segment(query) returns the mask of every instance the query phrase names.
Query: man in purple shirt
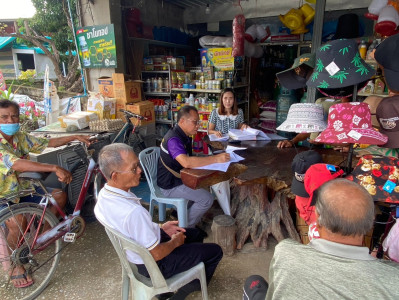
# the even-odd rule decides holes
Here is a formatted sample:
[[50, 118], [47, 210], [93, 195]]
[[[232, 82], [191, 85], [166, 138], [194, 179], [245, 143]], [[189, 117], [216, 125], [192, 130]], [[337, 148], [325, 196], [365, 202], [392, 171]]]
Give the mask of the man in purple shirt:
[[221, 163], [230, 161], [230, 155], [226, 153], [210, 156], [200, 157], [192, 156], [192, 139], [189, 137], [196, 134], [199, 126], [199, 117], [197, 109], [192, 106], [184, 106], [179, 110], [177, 120], [177, 125], [166, 133], [161, 144], [161, 150], [160, 159], [158, 163], [157, 183], [164, 195], [168, 197], [184, 198], [190, 200], [188, 212], [188, 227], [194, 227], [201, 219], [203, 215], [212, 205], [214, 198], [209, 191], [202, 189], [194, 190], [184, 185], [180, 176], [180, 170], [184, 168], [190, 168], [199, 167], [214, 163]]

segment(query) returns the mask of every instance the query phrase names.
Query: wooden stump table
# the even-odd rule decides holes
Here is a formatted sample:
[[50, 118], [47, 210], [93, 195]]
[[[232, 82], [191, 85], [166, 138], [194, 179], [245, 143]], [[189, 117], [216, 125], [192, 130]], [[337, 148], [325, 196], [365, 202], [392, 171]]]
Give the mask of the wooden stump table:
[[[181, 173], [183, 182], [191, 188], [202, 188], [229, 178], [234, 178], [231, 187], [231, 212], [236, 221], [237, 231], [236, 237], [237, 249], [241, 249], [246, 241], [250, 237], [256, 247], [268, 247], [268, 238], [271, 234], [278, 242], [285, 238], [285, 232], [290, 238], [300, 241], [299, 237], [289, 211], [288, 198], [294, 199], [295, 195], [291, 193], [290, 187], [293, 175], [291, 165], [295, 154], [309, 149], [306, 148], [290, 148], [278, 149], [276, 141], [246, 141], [241, 143], [240, 147], [248, 147], [244, 150], [235, 152], [246, 159], [238, 164], [232, 164], [227, 173], [213, 171], [184, 169]], [[345, 159], [343, 155], [331, 149], [314, 149], [321, 153], [324, 162], [338, 165]], [[217, 143], [219, 149], [221, 144]]]

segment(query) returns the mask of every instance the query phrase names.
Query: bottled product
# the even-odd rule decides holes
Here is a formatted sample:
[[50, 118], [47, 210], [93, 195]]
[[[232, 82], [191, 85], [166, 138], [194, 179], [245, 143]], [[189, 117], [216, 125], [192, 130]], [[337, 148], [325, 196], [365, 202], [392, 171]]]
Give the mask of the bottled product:
[[90, 59], [90, 55], [87, 43], [85, 39], [85, 36], [79, 36], [79, 41], [80, 49], [82, 53], [82, 60], [83, 64], [85, 67], [89, 67], [91, 64]]
[[366, 59], [367, 49], [367, 45], [365, 41], [363, 40], [362, 40], [359, 46], [359, 52], [362, 59]]
[[163, 80], [160, 76], [158, 79], [158, 85], [157, 90], [158, 92], [162, 92], [163, 90]]
[[164, 86], [163, 84], [165, 91], [165, 92], [169, 92], [170, 91], [169, 78], [165, 78], [164, 81]]
[[147, 78], [145, 86], [147, 88], [145, 88], [147, 92], [151, 92], [151, 79], [149, 78]]
[[201, 134], [199, 133], [197, 133], [194, 138], [193, 143], [193, 151], [198, 153], [202, 151], [202, 143]]
[[197, 109], [198, 111], [199, 109], [199, 101], [200, 100], [196, 99], [195, 98], [194, 105]]
[[194, 98], [193, 94], [190, 94], [189, 98], [188, 99], [188, 103], [190, 106], [194, 106]]

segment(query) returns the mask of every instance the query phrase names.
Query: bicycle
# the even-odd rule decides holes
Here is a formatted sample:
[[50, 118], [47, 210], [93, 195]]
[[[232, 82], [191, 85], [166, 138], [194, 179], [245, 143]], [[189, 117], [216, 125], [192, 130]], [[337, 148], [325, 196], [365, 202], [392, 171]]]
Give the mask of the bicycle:
[[[0, 299], [21, 299], [28, 300], [36, 298], [46, 287], [54, 274], [60, 259], [60, 253], [68, 244], [62, 246], [61, 238], [68, 243], [75, 242], [83, 233], [85, 229], [85, 221], [80, 214], [90, 185], [94, 183], [94, 195], [96, 199], [100, 189], [105, 181], [97, 163], [84, 143], [77, 142], [84, 150], [85, 155], [81, 161], [88, 160], [88, 165], [86, 173], [78, 199], [71, 214], [64, 213], [57, 204], [53, 197], [42, 182], [47, 174], [32, 172], [26, 172], [19, 174], [19, 178], [31, 181], [43, 189], [44, 194], [39, 204], [27, 203], [9, 204], [14, 198], [37, 193], [33, 190], [24, 190], [0, 199], [0, 205], [7, 205], [0, 212]], [[22, 288], [15, 288], [11, 281], [11, 277], [16, 267], [25, 268], [25, 274], [30, 275], [34, 281], [32, 285]], [[49, 210], [49, 202], [56, 208], [60, 216], [61, 221]], [[112, 142], [116, 142], [129, 126], [128, 122], [120, 131]], [[139, 119], [144, 119], [144, 117], [125, 111], [126, 115]], [[98, 140], [102, 139], [104, 135], [100, 134], [93, 137]], [[79, 162], [73, 168], [77, 168]], [[92, 180], [94, 174], [94, 182]]]

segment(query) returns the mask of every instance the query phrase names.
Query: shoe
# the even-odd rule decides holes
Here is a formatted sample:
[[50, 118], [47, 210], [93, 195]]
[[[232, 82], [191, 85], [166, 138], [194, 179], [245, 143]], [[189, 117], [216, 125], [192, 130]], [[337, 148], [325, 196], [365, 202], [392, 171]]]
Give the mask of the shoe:
[[[15, 288], [24, 288], [30, 286], [34, 283], [33, 279], [29, 282], [27, 279], [27, 271], [25, 271], [25, 273], [17, 275], [12, 275], [10, 276], [10, 280], [13, 281], [13, 284]], [[25, 284], [21, 284], [19, 285], [15, 284], [13, 280], [20, 279], [22, 279], [23, 277], [26, 281], [26, 283]]]
[[176, 219], [177, 221], [178, 217], [177, 212], [175, 209], [172, 209], [170, 215], [172, 217]]
[[172, 297], [175, 294], [172, 292], [167, 292], [169, 293], [165, 293], [157, 295], [156, 294], [156, 298], [159, 300], [166, 300]]
[[201, 237], [204, 238], [208, 237], [208, 236], [207, 232], [202, 229], [198, 226], [196, 226], [196, 228], [200, 233]]

